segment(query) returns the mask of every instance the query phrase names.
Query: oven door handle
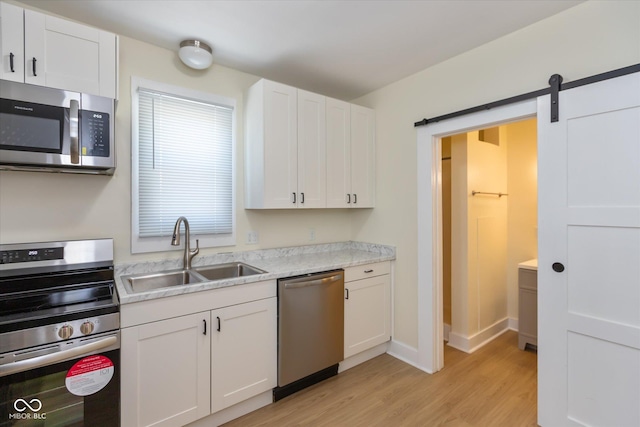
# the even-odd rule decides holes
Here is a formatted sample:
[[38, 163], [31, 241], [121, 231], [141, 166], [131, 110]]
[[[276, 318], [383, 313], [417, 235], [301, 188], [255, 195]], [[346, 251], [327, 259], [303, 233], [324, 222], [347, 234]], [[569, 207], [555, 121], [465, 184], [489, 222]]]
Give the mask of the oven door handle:
[[100, 340], [76, 347], [58, 352], [19, 361], [0, 366], [0, 377], [7, 376], [11, 374], [22, 372], [46, 366], [92, 352], [117, 344], [118, 340], [117, 336], [110, 336]]
[[71, 99], [70, 104], [70, 118], [69, 122], [70, 136], [70, 158], [72, 164], [80, 164], [79, 124], [79, 101]]

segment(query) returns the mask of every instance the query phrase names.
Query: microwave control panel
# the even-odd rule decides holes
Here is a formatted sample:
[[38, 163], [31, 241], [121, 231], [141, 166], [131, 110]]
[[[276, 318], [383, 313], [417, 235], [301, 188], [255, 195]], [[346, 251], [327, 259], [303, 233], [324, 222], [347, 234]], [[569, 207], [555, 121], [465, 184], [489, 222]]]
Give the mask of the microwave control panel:
[[82, 156], [105, 157], [110, 157], [110, 129], [109, 122], [110, 118], [108, 113], [85, 110], [81, 110], [81, 128]]

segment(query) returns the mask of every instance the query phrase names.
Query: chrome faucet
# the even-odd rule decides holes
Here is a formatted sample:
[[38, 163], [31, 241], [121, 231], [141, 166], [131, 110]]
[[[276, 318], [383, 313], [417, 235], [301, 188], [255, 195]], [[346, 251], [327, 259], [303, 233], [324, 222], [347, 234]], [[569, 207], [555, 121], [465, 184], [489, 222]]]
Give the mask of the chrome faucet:
[[191, 262], [194, 257], [199, 253], [199, 241], [200, 240], [196, 239], [196, 248], [193, 250], [190, 249], [190, 238], [189, 223], [185, 217], [182, 216], [177, 219], [174, 229], [171, 245], [176, 246], [180, 246], [180, 223], [183, 222], [185, 230], [185, 245], [183, 259], [183, 269], [187, 270], [191, 269]]

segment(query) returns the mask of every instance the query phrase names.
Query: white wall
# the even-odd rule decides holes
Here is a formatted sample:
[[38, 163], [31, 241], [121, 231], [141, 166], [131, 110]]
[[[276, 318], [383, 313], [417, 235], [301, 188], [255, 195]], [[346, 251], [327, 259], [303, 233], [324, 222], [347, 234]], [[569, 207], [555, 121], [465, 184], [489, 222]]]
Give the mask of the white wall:
[[[418, 340], [417, 307], [417, 253], [417, 200], [416, 130], [412, 124], [416, 121], [543, 88], [552, 74], [559, 73], [568, 81], [635, 64], [640, 63], [640, 1], [590, 1], [418, 73], [365, 96], [355, 101], [376, 109], [377, 121], [377, 208], [371, 211], [356, 213], [353, 220], [353, 237], [357, 240], [373, 241], [396, 246], [397, 254], [395, 287], [394, 338], [416, 349]], [[425, 41], [424, 49], [438, 40]]]
[[508, 174], [508, 240], [507, 244], [508, 252], [507, 268], [508, 308], [509, 318], [518, 319], [518, 264], [524, 261], [537, 258], [537, 123], [535, 119], [524, 121], [503, 126], [508, 144], [507, 156]]
[[507, 289], [506, 285], [507, 245], [507, 197], [479, 194], [472, 196], [473, 191], [507, 193], [507, 144], [504, 137], [500, 138], [499, 146], [478, 140], [478, 131], [452, 136], [452, 263], [452, 314], [451, 333], [456, 335], [456, 341], [469, 339], [507, 317]]
[[[22, 172], [0, 172], [0, 242], [5, 243], [114, 237], [116, 263], [154, 259], [173, 258], [178, 259], [183, 255], [181, 250], [163, 253], [132, 255], [130, 251], [130, 209], [131, 204], [130, 161], [131, 122], [130, 78], [134, 76], [213, 93], [236, 99], [237, 183], [236, 199], [237, 219], [237, 246], [202, 250], [202, 254], [226, 251], [233, 251], [349, 240], [352, 236], [351, 227], [351, 212], [347, 210], [244, 211], [243, 112], [243, 93], [258, 77], [214, 64], [209, 70], [202, 72], [189, 69], [181, 63], [174, 52], [125, 37], [120, 37], [119, 100], [116, 113], [116, 137], [117, 168], [113, 177]], [[248, 230], [259, 231], [259, 245], [245, 245], [245, 237]], [[309, 228], [315, 228], [315, 242], [309, 242]]]

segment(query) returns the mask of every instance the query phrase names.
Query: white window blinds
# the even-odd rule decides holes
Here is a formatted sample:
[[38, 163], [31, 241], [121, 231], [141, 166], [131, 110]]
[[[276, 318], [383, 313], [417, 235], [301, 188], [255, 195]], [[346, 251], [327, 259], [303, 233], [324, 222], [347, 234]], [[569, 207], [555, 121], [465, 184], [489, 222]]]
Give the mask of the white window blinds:
[[200, 235], [207, 234], [219, 235], [232, 233], [234, 224], [233, 217], [233, 108], [179, 97], [143, 88], [138, 88], [138, 227], [139, 237], [170, 236], [178, 217], [184, 216], [188, 219], [191, 233]]

